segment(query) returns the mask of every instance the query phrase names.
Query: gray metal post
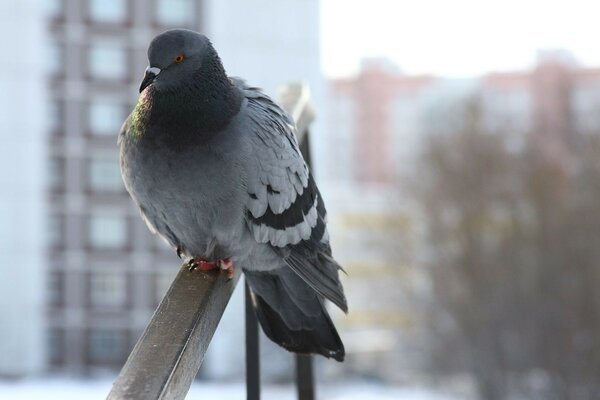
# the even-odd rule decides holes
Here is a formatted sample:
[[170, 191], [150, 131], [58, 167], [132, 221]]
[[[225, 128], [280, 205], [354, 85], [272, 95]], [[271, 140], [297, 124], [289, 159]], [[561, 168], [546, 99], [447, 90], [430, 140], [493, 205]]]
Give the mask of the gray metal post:
[[187, 265], [183, 265], [119, 374], [107, 399], [112, 400], [139, 399], [149, 400], [184, 399], [199, 369], [209, 344], [240, 276], [239, 268], [231, 281], [227, 280], [225, 272], [218, 271], [201, 272], [197, 271], [190, 272]]

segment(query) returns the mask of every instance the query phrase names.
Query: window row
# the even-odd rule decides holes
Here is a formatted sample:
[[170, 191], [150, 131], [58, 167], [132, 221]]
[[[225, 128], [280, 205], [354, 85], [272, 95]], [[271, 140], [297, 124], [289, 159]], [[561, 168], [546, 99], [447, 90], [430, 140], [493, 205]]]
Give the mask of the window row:
[[[64, 157], [49, 157], [46, 180], [48, 189], [52, 191], [70, 191], [69, 187], [79, 188], [94, 193], [124, 193], [125, 188], [121, 177], [118, 154], [114, 153], [98, 154], [94, 154], [82, 161], [78, 159], [72, 160], [74, 165], [78, 168], [83, 167], [83, 171], [73, 171], [74, 173], [67, 172], [67, 161]], [[80, 179], [83, 182], [75, 182]]]
[[[91, 23], [112, 24], [125, 24], [131, 21], [134, 10], [133, 7], [134, 0], [89, 0], [81, 3], [84, 3], [83, 11]], [[194, 23], [195, 7], [196, 0], [155, 0], [147, 2], [153, 11], [154, 15], [154, 23], [163, 26], [188, 26]], [[48, 17], [57, 19], [65, 17], [67, 13], [66, 6], [66, 0], [45, 0], [45, 12]]]
[[[93, 79], [104, 81], [108, 80], [123, 81], [133, 77], [130, 73], [131, 71], [129, 60], [131, 56], [130, 48], [122, 41], [107, 39], [91, 42], [87, 45], [84, 54], [84, 78]], [[63, 43], [51, 42], [46, 45], [46, 72], [51, 76], [63, 76], [67, 74], [68, 62], [66, 47]]]
[[[66, 249], [75, 250], [92, 251], [99, 255], [111, 256], [134, 250], [134, 239], [133, 235], [134, 230], [141, 232], [143, 237], [136, 236], [137, 244], [140, 249], [170, 254], [171, 250], [159, 236], [151, 234], [142, 221], [138, 216], [129, 216], [121, 214], [118, 210], [107, 209], [99, 211], [95, 211], [91, 214], [86, 216], [57, 214], [53, 213], [47, 216], [46, 243], [51, 250], [61, 250]], [[140, 240], [144, 241], [144, 246], [140, 247]], [[139, 230], [134, 227], [138, 226]]]
[[[130, 104], [124, 104], [120, 99], [108, 98], [104, 98], [94, 99], [87, 103], [83, 104], [84, 112], [84, 131], [93, 135], [104, 136], [111, 136], [116, 138], [119, 131], [128, 114], [134, 107]], [[65, 102], [60, 100], [51, 100], [46, 107], [48, 112], [46, 125], [48, 131], [55, 135], [59, 135], [63, 134], [66, 126], [66, 109]]]
[[[140, 277], [135, 277], [130, 273], [113, 269], [102, 271], [101, 266], [86, 274], [83, 294], [87, 299], [81, 299], [81, 285], [80, 276], [75, 276], [74, 280], [68, 279], [68, 273], [61, 271], [50, 272], [47, 280], [48, 290], [47, 303], [57, 307], [65, 306], [68, 302], [66, 291], [75, 290], [75, 302], [80, 306], [87, 305], [95, 309], [106, 309], [110, 310], [130, 308], [132, 303], [133, 283], [133, 278], [139, 281]], [[176, 269], [165, 267], [164, 272], [154, 273], [151, 277], [150, 285], [143, 285], [144, 290], [150, 295], [143, 295], [142, 298], [147, 299], [152, 303], [144, 305], [151, 309], [155, 308], [162, 299], [175, 276]]]
[[87, 364], [120, 366], [126, 359], [133, 345], [132, 338], [129, 331], [121, 329], [101, 329], [87, 330], [85, 333], [83, 343], [84, 348], [78, 350], [72, 343], [81, 343], [78, 337], [82, 332], [75, 331], [59, 328], [53, 328], [48, 331], [47, 338], [47, 355], [49, 364], [55, 366], [65, 364], [67, 359], [67, 352], [80, 351], [78, 355]]
[[[62, 248], [67, 247], [67, 243], [71, 246], [88, 248], [98, 250], [125, 250], [131, 247], [131, 238], [129, 233], [128, 218], [119, 214], [108, 212], [98, 212], [85, 218], [83, 225], [84, 228], [83, 237], [77, 234], [79, 229], [74, 229], [72, 233], [67, 232], [67, 224], [68, 218], [63, 215], [50, 215], [48, 218], [48, 225], [47, 242], [50, 247], [57, 248]], [[70, 220], [76, 224], [75, 216]]]

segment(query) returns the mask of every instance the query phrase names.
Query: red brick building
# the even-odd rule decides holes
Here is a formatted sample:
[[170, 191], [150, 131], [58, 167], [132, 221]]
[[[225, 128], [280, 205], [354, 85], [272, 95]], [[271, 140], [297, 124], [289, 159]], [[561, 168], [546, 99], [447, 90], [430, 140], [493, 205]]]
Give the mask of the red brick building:
[[[381, 182], [389, 181], [393, 176], [395, 158], [392, 150], [397, 132], [395, 122], [397, 118], [395, 105], [399, 102], [408, 102], [406, 109], [412, 109], [418, 101], [417, 96], [436, 81], [430, 76], [404, 76], [394, 66], [383, 60], [372, 60], [364, 62], [357, 77], [334, 80], [330, 82], [330, 110], [328, 131], [331, 138], [330, 144], [334, 153], [346, 153], [333, 161], [337, 165], [330, 165], [334, 178], [364, 182], [376, 181]], [[340, 159], [350, 162], [339, 164]]]
[[540, 52], [536, 65], [530, 70], [513, 72], [491, 73], [474, 79], [446, 79], [429, 76], [407, 76], [384, 60], [371, 60], [364, 63], [359, 74], [355, 77], [332, 80], [329, 85], [329, 110], [327, 131], [329, 135], [330, 154], [334, 154], [327, 169], [330, 179], [360, 182], [390, 182], [406, 165], [410, 166], [420, 139], [433, 128], [447, 105], [466, 99], [465, 94], [481, 98], [488, 128], [505, 132], [514, 137], [516, 143], [521, 142], [529, 135], [541, 145], [546, 156], [567, 161], [570, 146], [576, 145], [577, 132], [600, 131], [600, 68], [585, 68], [577, 65], [565, 51]]

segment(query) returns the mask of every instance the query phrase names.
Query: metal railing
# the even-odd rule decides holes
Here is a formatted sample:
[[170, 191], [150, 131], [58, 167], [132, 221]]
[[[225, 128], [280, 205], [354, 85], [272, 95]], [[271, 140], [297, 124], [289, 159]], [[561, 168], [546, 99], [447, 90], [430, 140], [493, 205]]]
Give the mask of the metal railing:
[[[228, 302], [240, 277], [240, 270], [236, 269], [233, 279], [227, 280], [225, 274], [190, 272], [184, 263], [125, 363], [107, 398], [111, 400], [149, 400], [184, 399], [202, 363], [204, 356]], [[310, 163], [308, 127], [314, 118], [308, 87], [303, 84], [292, 84], [284, 87], [280, 96], [281, 104], [296, 120], [298, 141], [306, 161]], [[259, 400], [260, 394], [259, 332], [257, 320], [253, 311], [248, 286], [245, 284], [246, 318], [246, 383], [248, 400]], [[310, 356], [296, 355], [296, 377], [298, 398], [302, 400], [314, 400], [312, 361]]]

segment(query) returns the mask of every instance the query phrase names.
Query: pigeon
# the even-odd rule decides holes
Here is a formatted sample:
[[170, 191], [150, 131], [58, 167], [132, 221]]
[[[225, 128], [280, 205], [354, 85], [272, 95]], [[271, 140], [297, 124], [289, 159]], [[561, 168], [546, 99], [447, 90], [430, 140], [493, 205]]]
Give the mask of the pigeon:
[[187, 258], [191, 270], [219, 269], [231, 279], [235, 268], [241, 269], [249, 286], [254, 310], [264, 332], [270, 339], [289, 351], [305, 354], [319, 354], [342, 362], [345, 356], [344, 346], [326, 308], [325, 298], [347, 313], [348, 306], [338, 273], [342, 268], [333, 258], [326, 226], [327, 216], [323, 199], [299, 150], [293, 120], [281, 107], [259, 89], [238, 78], [228, 77], [219, 56], [209, 39], [205, 35], [189, 30], [173, 29], [156, 36], [148, 47], [149, 65], [146, 69], [137, 103], [121, 128], [119, 136], [121, 174], [126, 188], [151, 231], [161, 236], [180, 256]]

